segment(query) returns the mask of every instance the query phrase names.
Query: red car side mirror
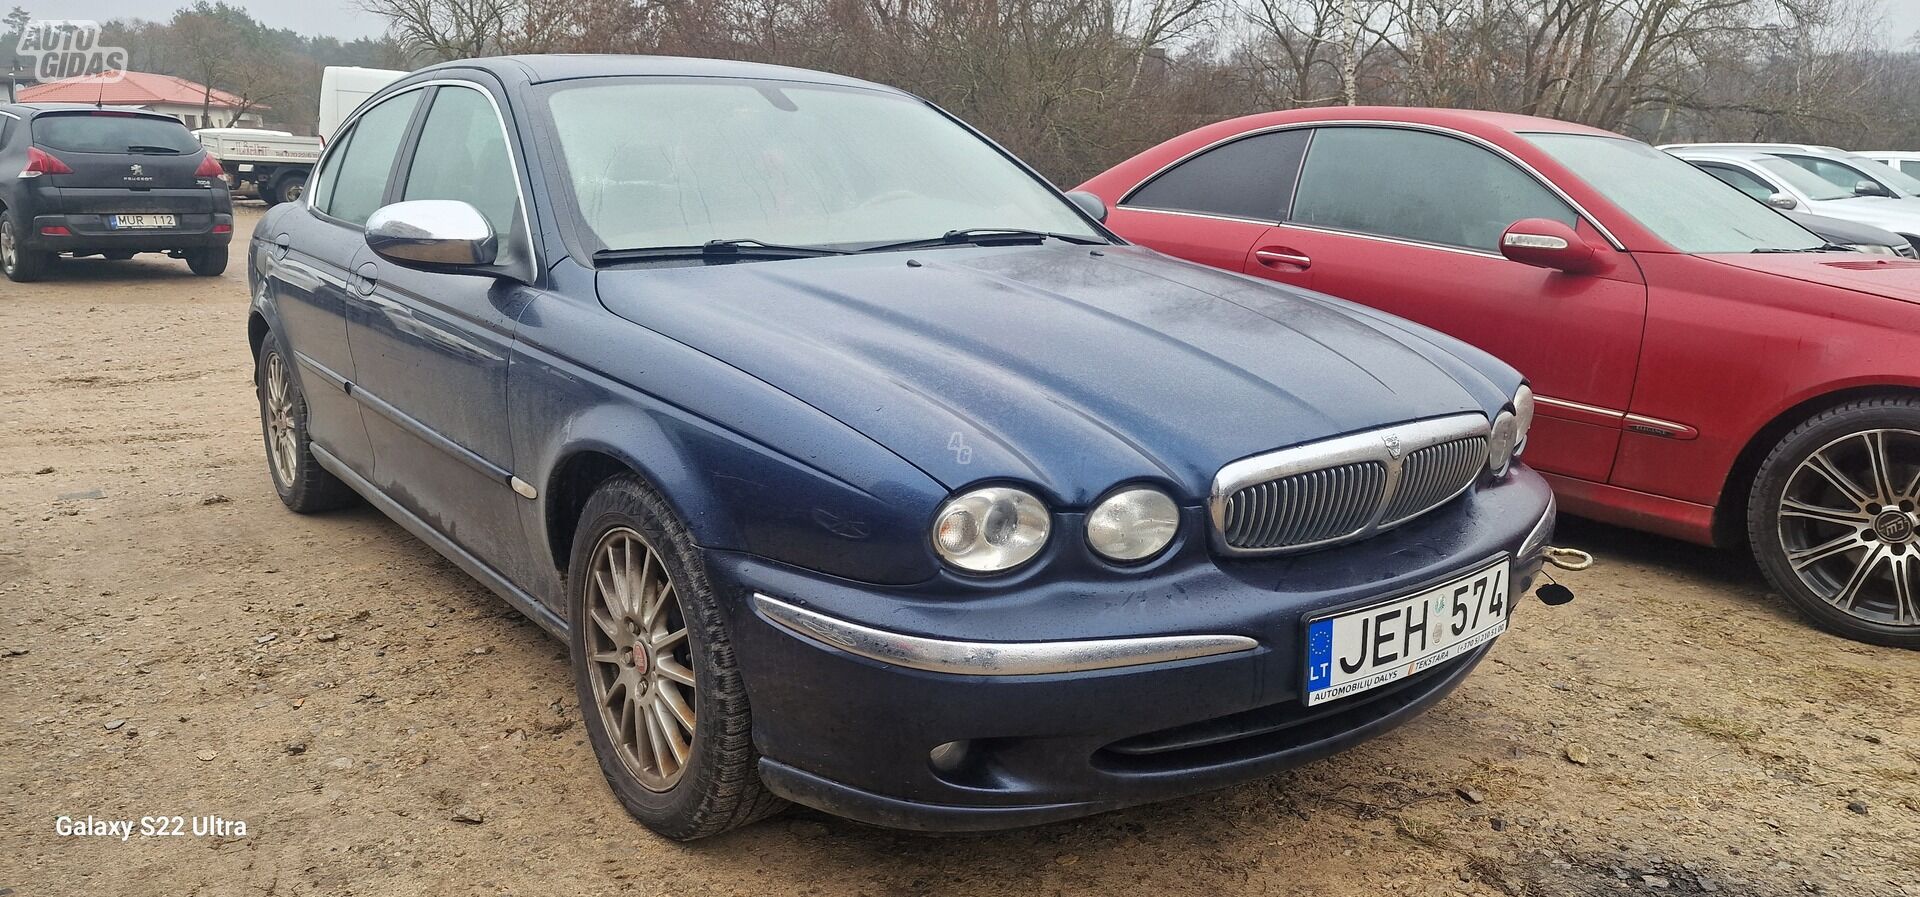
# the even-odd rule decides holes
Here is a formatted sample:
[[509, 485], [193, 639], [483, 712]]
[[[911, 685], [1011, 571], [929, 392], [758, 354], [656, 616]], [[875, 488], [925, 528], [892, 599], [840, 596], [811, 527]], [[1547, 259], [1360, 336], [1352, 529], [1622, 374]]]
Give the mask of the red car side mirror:
[[1517, 221], [1503, 233], [1500, 242], [1502, 256], [1519, 263], [1577, 274], [1588, 273], [1599, 267], [1598, 254], [1572, 228], [1561, 222], [1548, 219], [1533, 218]]

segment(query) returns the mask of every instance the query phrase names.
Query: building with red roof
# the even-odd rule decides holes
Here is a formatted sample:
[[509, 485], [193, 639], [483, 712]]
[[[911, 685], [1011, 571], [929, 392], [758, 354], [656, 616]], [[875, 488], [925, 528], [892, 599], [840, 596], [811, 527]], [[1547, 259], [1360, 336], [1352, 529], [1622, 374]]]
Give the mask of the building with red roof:
[[262, 106], [248, 105], [242, 97], [183, 78], [147, 72], [125, 71], [70, 78], [21, 87], [17, 92], [18, 101], [135, 107], [177, 117], [190, 128], [217, 127], [263, 127]]

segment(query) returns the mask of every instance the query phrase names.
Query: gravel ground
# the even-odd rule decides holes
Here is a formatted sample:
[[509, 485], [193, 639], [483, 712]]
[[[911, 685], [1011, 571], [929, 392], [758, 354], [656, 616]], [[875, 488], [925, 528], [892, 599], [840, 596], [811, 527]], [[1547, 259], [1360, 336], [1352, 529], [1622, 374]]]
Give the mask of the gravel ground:
[[[658, 840], [625, 816], [602, 784], [577, 717], [562, 646], [373, 510], [296, 517], [275, 500], [264, 469], [244, 334], [245, 278], [239, 259], [226, 277], [205, 280], [162, 258], [64, 263], [45, 284], [0, 283], [0, 330], [10, 342], [0, 377], [0, 737], [0, 895], [539, 894], [757, 895], [1034, 894], [1592, 895], [1642, 893], [1920, 895], [1920, 654], [1857, 645], [1813, 631], [1790, 613], [1743, 557], [1569, 520], [1558, 541], [1594, 551], [1601, 565], [1563, 577], [1580, 599], [1560, 609], [1529, 602], [1482, 669], [1429, 715], [1357, 750], [1280, 776], [1184, 800], [1002, 835], [931, 837], [877, 830], [800, 809], [723, 838], [683, 846]], [[130, 838], [58, 835], [60, 817], [137, 820]], [[183, 835], [142, 837], [137, 819], [187, 817]], [[193, 818], [230, 821], [196, 836]]]

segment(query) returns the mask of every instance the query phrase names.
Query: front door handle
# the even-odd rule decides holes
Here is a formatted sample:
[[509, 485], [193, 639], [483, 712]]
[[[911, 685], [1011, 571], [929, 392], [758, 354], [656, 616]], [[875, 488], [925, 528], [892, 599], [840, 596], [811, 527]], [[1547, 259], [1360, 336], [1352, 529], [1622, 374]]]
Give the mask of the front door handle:
[[1311, 263], [1310, 257], [1293, 249], [1285, 247], [1261, 247], [1253, 252], [1256, 260], [1265, 267], [1283, 270], [1291, 269], [1304, 270], [1310, 267]]
[[356, 288], [360, 295], [365, 296], [370, 295], [375, 291], [378, 280], [378, 269], [371, 261], [363, 264], [357, 269]]

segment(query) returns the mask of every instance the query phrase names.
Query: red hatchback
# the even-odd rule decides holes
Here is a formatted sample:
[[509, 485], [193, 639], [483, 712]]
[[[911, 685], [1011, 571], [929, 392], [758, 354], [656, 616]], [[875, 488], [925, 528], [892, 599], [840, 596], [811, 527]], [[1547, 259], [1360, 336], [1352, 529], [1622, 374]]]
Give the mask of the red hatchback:
[[1340, 107], [1261, 114], [1203, 127], [1144, 152], [1081, 185], [1111, 207], [1105, 224], [1132, 241], [1187, 259], [1348, 299], [1425, 324], [1497, 354], [1529, 377], [1538, 403], [1527, 458], [1550, 479], [1568, 512], [1706, 544], [1748, 543], [1771, 580], [1817, 623], [1848, 636], [1882, 644], [1920, 646], [1920, 262], [1841, 252], [1762, 204], [1648, 145], [1608, 132], [1548, 119], [1460, 110]]

